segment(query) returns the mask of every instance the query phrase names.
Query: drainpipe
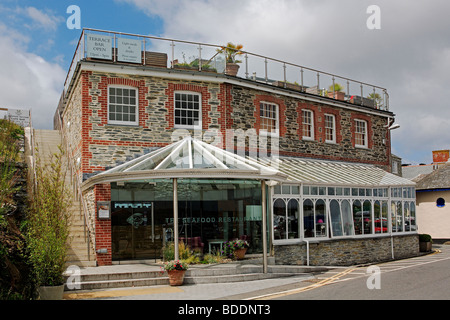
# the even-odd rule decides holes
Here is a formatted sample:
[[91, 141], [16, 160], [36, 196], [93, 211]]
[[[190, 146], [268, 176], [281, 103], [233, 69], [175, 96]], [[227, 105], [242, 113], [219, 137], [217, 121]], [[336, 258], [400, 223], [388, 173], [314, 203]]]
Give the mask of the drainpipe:
[[263, 273], [267, 273], [268, 272], [267, 251], [267, 219], [266, 212], [267, 214], [266, 201], [266, 184], [265, 180], [261, 180], [262, 202], [262, 223], [263, 245]]
[[309, 266], [309, 240], [305, 239], [303, 239], [306, 243], [307, 251], [306, 249], [307, 255], [307, 266]]
[[173, 205], [174, 225], [174, 260], [179, 260], [178, 236], [178, 199], [177, 184], [177, 180], [175, 177], [173, 180]]
[[391, 192], [391, 188], [393, 188], [389, 186], [388, 189], [388, 223], [391, 241], [391, 257], [393, 261], [394, 259], [394, 248], [393, 239], [392, 220], [392, 209]]

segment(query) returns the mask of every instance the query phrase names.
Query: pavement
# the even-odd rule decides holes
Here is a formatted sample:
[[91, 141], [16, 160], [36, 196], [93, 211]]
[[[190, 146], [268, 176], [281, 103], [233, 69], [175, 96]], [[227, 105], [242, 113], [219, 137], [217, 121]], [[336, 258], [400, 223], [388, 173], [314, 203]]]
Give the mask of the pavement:
[[[192, 284], [184, 284], [180, 286], [161, 285], [108, 289], [65, 291], [63, 300], [187, 300], [261, 300], [270, 294], [277, 292], [286, 292], [299, 289], [304, 290], [311, 288], [344, 278], [353, 273], [356, 274], [357, 265], [350, 267], [327, 267], [326, 271], [323, 267], [317, 267], [317, 271], [312, 270], [310, 273], [300, 273], [293, 276], [258, 280], [222, 283]], [[132, 264], [128, 265], [120, 265], [101, 267], [83, 268], [81, 272], [90, 273], [104, 273], [133, 272], [155, 270], [161, 270], [160, 266], [144, 264]], [[430, 257], [437, 253], [441, 253], [441, 248], [450, 255], [450, 246], [433, 245], [433, 252], [425, 254]], [[223, 267], [218, 264], [217, 268]]]
[[[312, 281], [315, 277], [315, 272], [301, 273], [292, 276], [258, 280], [222, 283], [192, 284], [184, 284], [181, 286], [162, 285], [108, 289], [84, 290], [65, 291], [63, 300], [244, 300], [263, 295], [273, 291], [274, 289], [281, 290], [307, 285], [307, 281]], [[160, 266], [143, 264], [132, 264], [128, 265], [119, 265], [103, 267], [94, 267], [81, 269], [81, 273], [115, 273], [160, 270]], [[317, 270], [323, 271], [323, 267], [317, 267]], [[221, 268], [219, 264], [216, 268]]]

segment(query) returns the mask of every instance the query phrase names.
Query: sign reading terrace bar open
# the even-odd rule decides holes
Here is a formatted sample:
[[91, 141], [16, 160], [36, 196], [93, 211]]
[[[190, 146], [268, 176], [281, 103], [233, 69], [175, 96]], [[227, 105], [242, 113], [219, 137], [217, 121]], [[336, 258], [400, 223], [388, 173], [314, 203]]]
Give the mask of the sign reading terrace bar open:
[[88, 58], [94, 58], [99, 59], [112, 60], [112, 36], [97, 35], [91, 34], [86, 34], [86, 53]]

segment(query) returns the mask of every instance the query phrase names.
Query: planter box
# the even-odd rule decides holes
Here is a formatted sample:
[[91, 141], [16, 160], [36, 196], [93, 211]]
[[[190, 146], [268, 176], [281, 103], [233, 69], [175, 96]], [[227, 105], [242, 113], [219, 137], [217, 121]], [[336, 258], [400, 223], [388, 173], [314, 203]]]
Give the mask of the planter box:
[[427, 252], [431, 251], [432, 247], [432, 242], [419, 242], [419, 246], [420, 252]]
[[38, 288], [39, 298], [41, 300], [62, 300], [64, 291], [64, 283], [63, 285], [57, 286], [42, 286]]
[[299, 91], [303, 92], [305, 89], [305, 87], [302, 88], [302, 86], [298, 84], [290, 83], [282, 81], [278, 81], [274, 82], [274, 85], [280, 87], [292, 90]]
[[337, 100], [344, 101], [345, 99], [345, 93], [340, 91], [336, 91], [334, 92], [328, 92], [328, 97], [333, 98]]

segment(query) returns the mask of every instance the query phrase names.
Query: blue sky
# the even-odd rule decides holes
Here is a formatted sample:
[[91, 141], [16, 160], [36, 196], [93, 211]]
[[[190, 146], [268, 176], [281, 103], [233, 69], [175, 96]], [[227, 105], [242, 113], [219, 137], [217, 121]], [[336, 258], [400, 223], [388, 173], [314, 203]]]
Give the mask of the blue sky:
[[[66, 12], [69, 5], [78, 5], [81, 11], [81, 27], [101, 29], [218, 44], [230, 41], [243, 44], [245, 50], [340, 75], [387, 88], [390, 95], [390, 105], [401, 127], [393, 131], [393, 152], [409, 163], [431, 163], [431, 150], [450, 149], [450, 109], [446, 95], [450, 81], [450, 20], [447, 16], [450, 11], [450, 3], [446, 0], [415, 1], [321, 0], [116, 0], [77, 1], [73, 0], [2, 0], [0, 4], [0, 103], [2, 107], [32, 109], [34, 125], [39, 128], [51, 128], [53, 116], [81, 30], [68, 30], [66, 22], [70, 15]], [[369, 15], [366, 11], [371, 4], [377, 4], [381, 10], [381, 29], [369, 30], [366, 25]]]

